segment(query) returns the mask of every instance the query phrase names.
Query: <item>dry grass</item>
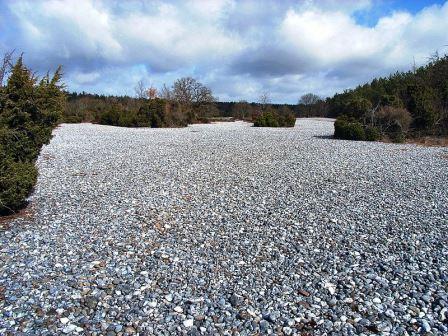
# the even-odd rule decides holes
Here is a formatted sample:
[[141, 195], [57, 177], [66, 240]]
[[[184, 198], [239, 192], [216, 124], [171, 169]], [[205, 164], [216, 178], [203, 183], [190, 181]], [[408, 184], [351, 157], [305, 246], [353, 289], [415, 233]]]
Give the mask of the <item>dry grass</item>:
[[16, 219], [21, 219], [26, 220], [32, 218], [34, 214], [34, 211], [32, 206], [28, 205], [27, 207], [11, 215], [4, 216], [0, 216], [0, 233], [1, 231], [5, 231], [8, 229], [11, 222]]
[[448, 147], [448, 137], [432, 137], [426, 136], [428, 137], [423, 137], [415, 139], [410, 139], [406, 141], [406, 143], [413, 144], [415, 144], [428, 147]]

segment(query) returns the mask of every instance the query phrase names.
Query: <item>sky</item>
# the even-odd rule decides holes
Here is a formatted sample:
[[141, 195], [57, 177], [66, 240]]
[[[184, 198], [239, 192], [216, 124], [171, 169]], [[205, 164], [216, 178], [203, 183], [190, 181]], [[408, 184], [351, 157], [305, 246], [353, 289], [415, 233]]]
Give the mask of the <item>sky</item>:
[[63, 65], [65, 82], [69, 91], [122, 95], [134, 95], [134, 88], [140, 79], [145, 85], [159, 88], [164, 84], [171, 85], [177, 78], [191, 76], [210, 87], [219, 101], [257, 101], [263, 93], [268, 93], [274, 103], [296, 103], [301, 95], [311, 92], [325, 97], [366, 82], [378, 76], [385, 76], [396, 71], [409, 70], [413, 64], [423, 65], [436, 50], [441, 54], [448, 53], [448, 1], [340, 0], [265, 1], [261, 0], [154, 1], [134, 0], [75, 0], [69, 1], [47, 0], [0, 0], [0, 54], [13, 49], [24, 54], [24, 62], [39, 75], [53, 70], [59, 65]]

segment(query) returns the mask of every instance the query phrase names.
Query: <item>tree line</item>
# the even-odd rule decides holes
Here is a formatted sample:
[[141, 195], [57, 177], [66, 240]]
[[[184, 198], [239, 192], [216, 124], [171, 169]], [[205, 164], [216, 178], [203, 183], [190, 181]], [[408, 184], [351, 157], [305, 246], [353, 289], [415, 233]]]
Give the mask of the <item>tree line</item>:
[[110, 96], [85, 93], [67, 92], [67, 104], [64, 113], [64, 122], [91, 122], [110, 125], [130, 127], [180, 127], [195, 123], [205, 123], [215, 120], [225, 119], [230, 120], [238, 119], [253, 122], [258, 126], [264, 126], [268, 124], [272, 127], [279, 126], [293, 126], [297, 112], [295, 105], [279, 104], [271, 104], [270, 99], [266, 96], [267, 101], [255, 103], [249, 103], [245, 101], [233, 102], [219, 102], [213, 95], [212, 90], [195, 79], [190, 77], [185, 77], [177, 80], [169, 87], [165, 85], [159, 90], [153, 87], [146, 88], [141, 80], [135, 87], [135, 97], [125, 96]]
[[328, 115], [337, 118], [335, 125], [335, 136], [339, 138], [358, 140], [368, 140], [389, 139], [393, 141], [400, 142], [408, 138], [417, 138], [427, 136], [437, 136], [444, 137], [448, 135], [448, 56], [439, 57], [436, 53], [426, 65], [407, 72], [398, 72], [387, 77], [375, 79], [370, 83], [362, 85], [327, 99]]

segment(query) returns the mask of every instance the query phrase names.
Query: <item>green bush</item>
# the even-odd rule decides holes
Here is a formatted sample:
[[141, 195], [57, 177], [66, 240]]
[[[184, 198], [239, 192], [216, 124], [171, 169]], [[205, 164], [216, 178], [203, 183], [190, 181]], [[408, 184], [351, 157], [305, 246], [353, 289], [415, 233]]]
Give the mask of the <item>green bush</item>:
[[275, 114], [271, 111], [268, 111], [261, 113], [254, 123], [254, 127], [279, 127], [279, 122], [278, 117], [274, 115]]
[[37, 83], [37, 78], [22, 62], [21, 56], [14, 67], [5, 87], [0, 87], [0, 215], [10, 214], [26, 205], [26, 199], [32, 191], [37, 178], [37, 170], [34, 164], [42, 146], [50, 141], [53, 128], [57, 125], [65, 103], [65, 97], [63, 91], [63, 85], [58, 84], [61, 78], [61, 68], [57, 70], [52, 78], [47, 75]]
[[139, 102], [141, 106], [138, 110], [127, 108], [118, 102], [105, 107], [99, 112], [99, 116], [97, 120], [100, 124], [124, 127], [150, 127], [154, 128], [169, 127], [179, 127], [187, 125], [188, 113], [181, 110], [181, 105], [158, 98], [143, 100]]
[[370, 141], [377, 141], [381, 139], [381, 133], [378, 128], [377, 128], [373, 126], [367, 126], [365, 129], [365, 140]]
[[6, 161], [3, 161], [0, 167], [0, 215], [5, 215], [10, 214], [26, 205], [26, 199], [33, 189], [37, 178], [37, 170], [33, 162], [15, 162], [11, 160]]
[[264, 111], [255, 119], [254, 123], [254, 127], [294, 127], [295, 123], [295, 116], [291, 113], [283, 113], [281, 114], [273, 110], [267, 109], [269, 110]]
[[345, 117], [339, 117], [335, 122], [334, 126], [335, 130], [334, 137], [339, 139], [354, 140], [360, 140], [358, 141], [366, 140], [366, 136], [365, 131], [363, 126], [360, 122], [349, 119]]

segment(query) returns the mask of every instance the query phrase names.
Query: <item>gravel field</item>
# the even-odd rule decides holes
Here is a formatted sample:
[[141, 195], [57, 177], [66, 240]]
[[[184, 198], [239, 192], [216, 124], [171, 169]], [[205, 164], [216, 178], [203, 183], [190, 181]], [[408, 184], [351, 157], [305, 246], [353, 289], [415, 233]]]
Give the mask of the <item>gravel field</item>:
[[367, 335], [448, 334], [448, 149], [405, 145], [332, 140], [333, 122], [322, 120], [298, 120], [295, 129], [252, 128], [243, 122], [196, 125], [181, 129], [131, 129], [87, 124], [61, 125], [49, 145], [44, 148], [38, 161], [40, 175], [28, 217], [12, 220], [9, 229], [0, 233], [0, 335], [54, 335], [69, 334], [92, 335], [252, 335], [261, 334], [294, 335]]

